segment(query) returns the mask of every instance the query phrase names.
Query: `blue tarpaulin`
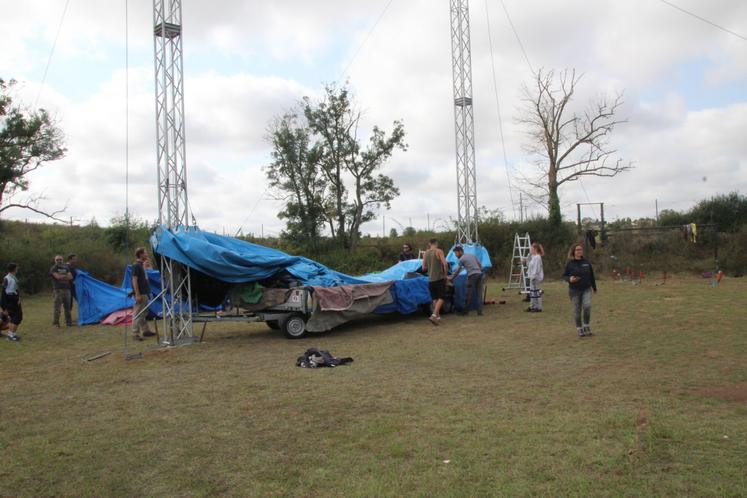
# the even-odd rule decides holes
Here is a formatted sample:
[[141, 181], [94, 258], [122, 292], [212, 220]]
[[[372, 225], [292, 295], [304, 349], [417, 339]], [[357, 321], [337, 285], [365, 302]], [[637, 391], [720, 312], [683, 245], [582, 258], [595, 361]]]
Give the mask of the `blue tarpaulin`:
[[265, 279], [285, 270], [299, 280], [303, 285], [331, 287], [345, 285], [394, 281], [391, 292], [395, 302], [380, 308], [377, 312], [413, 313], [420, 304], [431, 303], [426, 277], [405, 279], [406, 274], [417, 272], [420, 267], [420, 260], [412, 260], [401, 262], [384, 271], [355, 277], [338, 272], [310, 259], [298, 256], [291, 256], [281, 251], [241, 240], [192, 229], [174, 232], [159, 228], [151, 240], [155, 252], [173, 259], [216, 279], [232, 283], [251, 282]]
[[263, 280], [285, 270], [304, 284], [329, 287], [367, 282], [364, 280], [340, 273], [310, 259], [299, 256], [291, 256], [281, 251], [256, 244], [195, 229], [190, 229], [173, 232], [160, 227], [150, 239], [154, 251], [219, 280], [230, 283], [243, 283]]
[[[338, 272], [305, 257], [289, 255], [281, 251], [241, 240], [192, 229], [173, 232], [160, 227], [151, 238], [154, 252], [170, 258], [220, 281], [231, 283], [243, 283], [263, 280], [285, 271], [300, 281], [303, 285], [332, 287], [343, 285], [370, 283], [393, 282], [390, 291], [394, 301], [377, 309], [377, 313], [397, 312], [407, 314], [414, 312], [421, 305], [431, 303], [427, 277], [415, 275], [421, 267], [421, 261], [416, 259], [400, 262], [386, 270], [355, 277]], [[114, 311], [132, 307], [134, 301], [127, 296], [131, 290], [131, 266], [128, 265], [120, 289], [99, 281], [80, 269], [76, 278], [76, 288], [81, 324], [96, 323]], [[487, 251], [480, 245], [464, 244], [465, 252], [477, 255], [485, 271], [491, 264]], [[466, 288], [466, 278], [463, 273], [454, 280], [457, 309], [461, 308]], [[156, 270], [146, 270], [153, 296], [161, 291], [160, 273]], [[447, 256], [453, 272], [456, 266], [456, 258], [451, 250]], [[151, 311], [157, 315], [161, 313], [161, 301], [151, 304]]]
[[78, 324], [83, 325], [97, 323], [113, 312], [123, 309], [131, 308], [135, 301], [128, 295], [128, 291], [102, 282], [92, 277], [85, 271], [76, 269], [75, 285], [76, 297], [78, 305]]

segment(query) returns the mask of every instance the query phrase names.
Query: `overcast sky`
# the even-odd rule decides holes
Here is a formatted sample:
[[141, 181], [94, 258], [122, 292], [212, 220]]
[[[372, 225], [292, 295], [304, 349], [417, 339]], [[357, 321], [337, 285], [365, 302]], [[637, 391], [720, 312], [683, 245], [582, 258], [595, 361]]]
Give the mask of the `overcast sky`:
[[[183, 0], [183, 30], [189, 193], [191, 207], [201, 228], [228, 233], [278, 234], [284, 224], [275, 216], [280, 207], [267, 190], [262, 167], [270, 161], [266, 133], [268, 123], [304, 96], [318, 96], [323, 84], [348, 78], [367, 128], [375, 124], [389, 130], [394, 120], [404, 120], [409, 151], [396, 153], [385, 167], [402, 192], [386, 216], [386, 228], [443, 226], [457, 210], [449, 14], [448, 0], [392, 0], [343, 0], [212, 1]], [[731, 191], [744, 193], [747, 174], [747, 2], [741, 0], [675, 0], [671, 2], [741, 36], [735, 36], [655, 0], [504, 0], [470, 1], [478, 194], [478, 204], [503, 211], [508, 218], [518, 218], [518, 177], [531, 171], [531, 158], [523, 151], [528, 138], [517, 121], [522, 85], [531, 81], [531, 67], [559, 70], [570, 67], [584, 74], [578, 93], [579, 105], [601, 94], [624, 91], [625, 103], [620, 115], [629, 122], [616, 129], [612, 142], [623, 159], [634, 162], [635, 169], [613, 179], [589, 178], [562, 188], [560, 195], [564, 216], [574, 219], [576, 202], [604, 202], [607, 219], [655, 215], [655, 200], [661, 209], [686, 209], [699, 199]], [[0, 0], [0, 78], [18, 80], [17, 99], [52, 111], [66, 135], [67, 156], [31, 174], [30, 195], [44, 194], [43, 208], [51, 210], [67, 205], [65, 216], [83, 224], [94, 218], [103, 225], [126, 210], [125, 157], [129, 156], [129, 204], [132, 214], [150, 221], [157, 218], [152, 1], [141, 0], [124, 1], [70, 0], [63, 19], [66, 0]], [[3, 214], [7, 218], [36, 219], [31, 213], [12, 209]], [[365, 232], [382, 233], [382, 218], [363, 226]], [[502, 5], [509, 13], [525, 51], [525, 58]], [[498, 105], [501, 111], [506, 150], [500, 141]], [[127, 108], [129, 116], [129, 149], [125, 145]], [[529, 205], [529, 213], [543, 213], [543, 206]], [[126, 46], [129, 50], [129, 79], [126, 75]]]

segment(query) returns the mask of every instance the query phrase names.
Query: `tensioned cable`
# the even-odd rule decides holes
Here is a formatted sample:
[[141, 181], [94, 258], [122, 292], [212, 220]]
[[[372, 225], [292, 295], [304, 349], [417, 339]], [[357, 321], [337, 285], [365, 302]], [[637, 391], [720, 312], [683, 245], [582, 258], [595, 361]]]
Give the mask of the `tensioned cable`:
[[504, 162], [504, 167], [506, 174], [509, 191], [512, 210], [515, 218], [516, 214], [516, 210], [510, 176], [504, 136], [502, 119], [496, 75], [492, 36], [488, 4], [488, 0], [485, 0], [485, 8], [489, 42], [491, 59], [492, 75], [498, 118], [498, 122], [499, 134], [501, 142]]
[[730, 30], [696, 14], [674, 4], [666, 0], [658, 0], [661, 2], [681, 12], [691, 16], [720, 30], [737, 37], [747, 42], [747, 37], [735, 32]]
[[62, 14], [59, 21], [57, 31], [50, 52], [47, 63], [45, 67], [40, 85], [37, 94], [34, 105], [36, 107], [41, 94], [42, 89], [45, 83], [48, 72], [51, 62], [61, 30], [62, 26], [70, 0], [66, 0], [63, 10]]
[[263, 200], [264, 196], [268, 190], [270, 186], [266, 186], [264, 190], [256, 202], [252, 209], [241, 224], [235, 235], [235, 237], [243, 230], [243, 226], [248, 220], [252, 215], [258, 206], [259, 202]]
[[126, 234], [127, 238], [129, 235], [129, 39], [128, 32], [129, 28], [128, 23], [128, 0], [125, 0], [125, 202]]
[[508, 21], [517, 41], [520, 48], [523, 54], [527, 64], [532, 74], [535, 72], [529, 59], [522, 42], [514, 25], [505, 3], [501, 0], [500, 2]]
[[351, 66], [360, 52], [363, 47], [366, 43], [381, 20], [394, 0], [389, 0], [380, 14], [357, 49], [353, 56], [346, 66], [337, 79], [339, 81], [345, 76], [348, 70]]
[[[524, 56], [526, 62], [532, 74], [535, 74], [533, 67], [529, 59], [523, 44], [517, 31], [511, 19], [510, 15], [506, 6], [503, 0], [499, 0], [503, 8], [504, 12], [513, 32], [520, 48]], [[581, 178], [579, 176], [578, 180], [581, 187], [586, 197], [588, 202], [591, 204], [591, 201], [587, 192], [584, 186]], [[592, 209], [597, 217], [596, 211], [592, 204]], [[490, 29], [488, 25], [489, 37], [490, 35]], [[491, 52], [492, 50], [492, 42], [491, 44]], [[486, 9], [487, 7], [487, 0], [486, 1]]]

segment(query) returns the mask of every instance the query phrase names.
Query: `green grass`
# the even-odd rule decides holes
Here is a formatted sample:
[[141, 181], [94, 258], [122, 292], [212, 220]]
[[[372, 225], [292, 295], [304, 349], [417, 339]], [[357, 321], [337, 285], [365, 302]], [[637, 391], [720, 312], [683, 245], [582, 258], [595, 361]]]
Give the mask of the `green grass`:
[[[509, 303], [486, 307], [485, 317], [444, 316], [441, 327], [434, 327], [423, 317], [384, 317], [347, 325], [329, 333], [291, 342], [262, 324], [210, 324], [205, 344], [158, 351], [146, 342], [144, 360], [126, 361], [122, 353], [122, 327], [51, 328], [51, 296], [26, 298], [21, 343], [0, 342], [0, 496], [616, 496], [744, 496], [747, 489], [747, 404], [742, 396], [747, 389], [746, 280], [729, 278], [713, 289], [707, 281], [681, 277], [661, 286], [603, 282], [594, 298], [593, 321], [596, 337], [577, 339], [563, 283], [546, 283], [545, 313], [528, 314], [516, 294], [500, 294], [500, 282], [490, 285], [490, 294]], [[352, 365], [333, 369], [308, 370], [295, 367], [295, 358], [312, 345], [356, 360]], [[82, 359], [106, 350], [113, 354], [90, 363]]]

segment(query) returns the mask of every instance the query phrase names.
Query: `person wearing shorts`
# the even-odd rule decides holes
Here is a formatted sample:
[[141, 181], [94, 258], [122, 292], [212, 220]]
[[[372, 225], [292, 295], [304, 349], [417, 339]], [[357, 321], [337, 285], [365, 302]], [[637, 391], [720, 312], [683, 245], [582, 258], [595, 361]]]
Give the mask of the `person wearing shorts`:
[[7, 316], [9, 321], [7, 338], [11, 341], [16, 342], [20, 340], [17, 331], [23, 319], [23, 314], [21, 305], [20, 292], [16, 275], [18, 269], [18, 265], [14, 263], [9, 263], [7, 267], [8, 272], [3, 280], [2, 287], [2, 293], [0, 297], [0, 305]]
[[434, 238], [429, 240], [429, 248], [425, 253], [422, 264], [423, 271], [427, 273], [429, 280], [429, 289], [432, 300], [432, 313], [428, 319], [435, 325], [440, 324], [440, 311], [443, 305], [446, 294], [446, 282], [448, 271], [448, 266], [443, 251], [439, 248], [437, 239]]

